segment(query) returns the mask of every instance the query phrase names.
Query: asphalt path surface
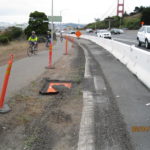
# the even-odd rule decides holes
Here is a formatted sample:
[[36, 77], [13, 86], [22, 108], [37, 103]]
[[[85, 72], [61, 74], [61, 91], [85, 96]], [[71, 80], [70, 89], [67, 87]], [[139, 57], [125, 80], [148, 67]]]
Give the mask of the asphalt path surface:
[[[41, 52], [36, 55], [30, 56], [32, 57], [27, 57], [13, 63], [12, 70], [10, 75], [10, 79], [8, 85], [7, 93], [6, 96], [7, 101], [9, 97], [12, 96], [18, 91], [22, 88], [26, 86], [33, 81], [43, 73], [44, 73], [46, 65], [47, 67], [48, 65], [49, 51], [47, 50], [42, 52]], [[64, 48], [65, 42], [61, 43], [58, 39], [58, 41], [54, 47], [53, 48], [53, 56], [52, 60], [53, 66], [55, 62], [58, 61], [63, 54], [64, 52]], [[0, 67], [0, 87], [2, 87], [4, 77], [7, 66], [7, 65]]]
[[[94, 99], [94, 107], [95, 112], [94, 112], [95, 140], [95, 147], [93, 146], [96, 150], [104, 150], [108, 149], [115, 150], [150, 150], [150, 131], [142, 130], [134, 132], [132, 129], [135, 127], [145, 127], [145, 128], [150, 126], [150, 106], [145, 105], [150, 103], [150, 90], [145, 87], [128, 69], [115, 58], [111, 54], [101, 47], [87, 40], [81, 39], [77, 42], [88, 51], [89, 55], [88, 60], [89, 58], [89, 67], [88, 71], [91, 77], [86, 83], [86, 89], [93, 93]], [[91, 113], [91, 117], [93, 116]]]

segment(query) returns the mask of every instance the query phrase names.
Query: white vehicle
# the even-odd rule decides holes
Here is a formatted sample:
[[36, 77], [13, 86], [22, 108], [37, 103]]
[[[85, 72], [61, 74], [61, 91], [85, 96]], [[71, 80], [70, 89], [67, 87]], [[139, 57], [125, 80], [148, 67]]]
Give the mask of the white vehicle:
[[113, 28], [109, 31], [113, 34], [123, 34], [125, 32], [121, 29]]
[[110, 31], [106, 30], [97, 30], [97, 36], [99, 37], [111, 39], [111, 35]]
[[137, 34], [138, 45], [141, 46], [143, 44], [145, 44], [145, 46], [147, 49], [150, 48], [150, 26], [143, 25], [145, 26], [142, 26], [139, 30]]
[[73, 30], [69, 31], [69, 34], [75, 34], [75, 32], [76, 31]]
[[125, 32], [121, 29], [118, 29], [119, 33], [122, 34]]
[[86, 29], [87, 34], [88, 33], [92, 33], [94, 31], [91, 29]]

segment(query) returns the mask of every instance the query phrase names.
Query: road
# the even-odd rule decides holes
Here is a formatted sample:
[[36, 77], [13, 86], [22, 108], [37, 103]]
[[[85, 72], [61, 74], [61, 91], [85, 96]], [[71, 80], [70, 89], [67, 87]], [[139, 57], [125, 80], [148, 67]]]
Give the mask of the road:
[[137, 45], [138, 43], [136, 39], [137, 38], [136, 35], [137, 35], [137, 31], [135, 30], [130, 30], [132, 31], [128, 30], [124, 30], [124, 33], [122, 34], [114, 34], [116, 35], [112, 34], [112, 38], [115, 40], [125, 43], [129, 45]]
[[[150, 107], [145, 104], [150, 103], [150, 92], [130, 71], [122, 64], [109, 53], [101, 47], [89, 41], [80, 39], [79, 44], [86, 51], [87, 59], [86, 76], [85, 91], [84, 95], [85, 100], [83, 101], [89, 106], [83, 106], [88, 116], [85, 114], [83, 120], [87, 120], [88, 124], [83, 123], [81, 133], [80, 132], [79, 150], [83, 148], [83, 143], [92, 149], [101, 150], [109, 149], [108, 150], [150, 150], [150, 131], [133, 132], [132, 129], [137, 126], [146, 127], [150, 127]], [[94, 110], [94, 115], [93, 113], [91, 110]]]
[[145, 51], [150, 51], [150, 49], [146, 49], [144, 44], [140, 47], [138, 46], [137, 37], [137, 32], [139, 31], [135, 30], [126, 30], [125, 29], [124, 34], [122, 34], [112, 35], [112, 39], [113, 39], [120, 42], [130, 45], [134, 45], [139, 48]]
[[[124, 30], [124, 33], [122, 34], [112, 34], [112, 39], [129, 45], [134, 45], [139, 48], [146, 51], [150, 51], [150, 49], [146, 49], [145, 46], [146, 45], [142, 45], [141, 47], [138, 46], [137, 37], [137, 30]], [[96, 34], [94, 33], [91, 33], [89, 34], [88, 35], [96, 36]], [[84, 32], [84, 34], [88, 34], [86, 33]]]

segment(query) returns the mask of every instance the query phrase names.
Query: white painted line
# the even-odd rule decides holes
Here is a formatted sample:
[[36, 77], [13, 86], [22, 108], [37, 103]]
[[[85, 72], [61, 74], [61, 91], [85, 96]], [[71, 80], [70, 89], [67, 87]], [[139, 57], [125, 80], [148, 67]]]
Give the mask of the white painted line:
[[92, 93], [88, 91], [84, 91], [83, 94], [83, 110], [81, 119], [79, 135], [78, 150], [95, 150], [95, 138], [94, 134], [95, 136], [94, 123], [94, 99]]
[[130, 40], [117, 38], [113, 38], [113, 40], [117, 40], [122, 41], [134, 43], [138, 44], [139, 43], [135, 40]]
[[99, 89], [97, 82], [97, 78], [98, 77], [94, 76], [94, 85], [97, 92]]
[[[77, 150], [95, 150], [95, 138], [94, 121], [94, 98], [92, 92], [88, 91], [83, 91], [83, 108], [81, 120], [80, 125], [79, 138], [78, 142], [78, 146]], [[85, 72], [84, 77], [87, 78], [91, 78], [92, 76], [90, 70], [90, 59], [91, 59], [89, 55], [87, 50], [80, 44], [79, 44], [80, 46], [84, 51], [86, 61], [85, 64]]]
[[85, 70], [84, 77], [86, 78], [90, 78], [92, 76], [90, 70], [90, 57], [87, 50], [80, 44], [78, 45], [84, 50], [85, 58]]
[[146, 106], [150, 106], [150, 103], [147, 103]]

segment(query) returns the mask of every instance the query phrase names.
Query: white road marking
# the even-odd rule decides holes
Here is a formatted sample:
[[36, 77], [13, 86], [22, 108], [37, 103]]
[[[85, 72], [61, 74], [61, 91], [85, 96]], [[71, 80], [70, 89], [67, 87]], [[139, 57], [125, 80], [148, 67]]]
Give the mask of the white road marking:
[[78, 150], [95, 150], [95, 138], [94, 134], [95, 136], [94, 125], [94, 100], [92, 92], [86, 91], [84, 91], [83, 94], [83, 108], [81, 121], [80, 126], [79, 137], [78, 146]]
[[150, 106], [150, 103], [147, 103], [146, 106]]
[[[78, 144], [78, 150], [95, 150], [95, 138], [94, 121], [94, 100], [93, 93], [89, 91], [83, 91], [83, 107], [81, 120], [80, 125], [79, 137]], [[87, 78], [91, 78], [92, 76], [90, 70], [90, 57], [87, 50], [82, 46], [80, 44], [80, 46], [84, 51], [86, 61], [85, 64], [85, 72], [84, 77]]]
[[116, 40], [128, 42], [137, 44], [139, 43], [135, 40], [128, 39], [130, 40], [125, 39], [115, 38], [112, 39], [115, 40]]
[[88, 53], [86, 49], [80, 44], [78, 45], [84, 50], [85, 58], [86, 59], [85, 62], [85, 70], [84, 77], [87, 78], [91, 77], [92, 76], [90, 70], [90, 58]]

